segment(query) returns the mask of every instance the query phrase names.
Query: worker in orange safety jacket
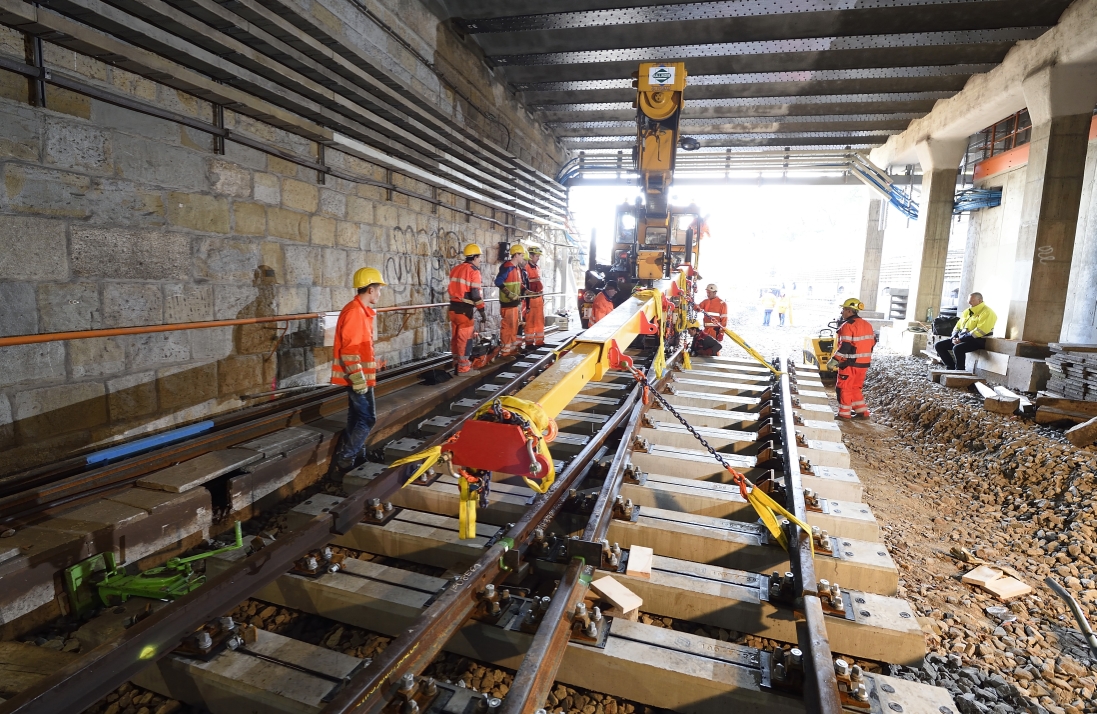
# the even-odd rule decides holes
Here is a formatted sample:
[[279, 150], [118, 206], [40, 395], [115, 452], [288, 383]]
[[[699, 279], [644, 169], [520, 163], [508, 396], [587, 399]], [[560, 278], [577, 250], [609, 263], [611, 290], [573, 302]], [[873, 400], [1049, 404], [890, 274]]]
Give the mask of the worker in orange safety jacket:
[[503, 263], [495, 280], [495, 285], [500, 291], [501, 323], [500, 341], [502, 346], [501, 356], [506, 357], [515, 355], [523, 348], [523, 338], [518, 333], [521, 320], [521, 311], [525, 295], [528, 291], [528, 278], [524, 270], [527, 254], [525, 247], [520, 244], [514, 244], [510, 250], [510, 258]]
[[525, 341], [528, 346], [540, 346], [544, 345], [545, 329], [543, 284], [538, 263], [543, 251], [538, 245], [531, 245], [528, 250], [529, 258], [525, 266], [525, 270], [528, 278], [528, 296], [526, 300]]
[[706, 287], [706, 299], [702, 300], [698, 306], [703, 313], [704, 332], [718, 341], [722, 342], [725, 334], [723, 330], [727, 327], [728, 317], [728, 304], [717, 296], [717, 286], [709, 283]]
[[486, 317], [480, 268], [482, 260], [482, 250], [478, 244], [473, 243], [466, 246], [463, 251], [464, 262], [456, 266], [450, 271], [448, 291], [450, 303], [448, 314], [451, 325], [451, 352], [453, 357], [455, 371], [458, 375], [471, 371], [471, 354], [473, 346], [474, 324], [473, 310], [478, 311], [483, 324]]
[[376, 408], [374, 390], [378, 365], [374, 352], [375, 318], [376, 312], [374, 307], [380, 300], [382, 286], [386, 285], [380, 270], [366, 266], [354, 272], [353, 285], [358, 294], [341, 311], [337, 322], [334, 343], [331, 384], [347, 387], [348, 405], [347, 423], [332, 461], [332, 471], [345, 472], [355, 467], [357, 461], [365, 459], [364, 448], [369, 434], [376, 422]]
[[841, 323], [836, 333], [836, 350], [828, 364], [830, 368], [838, 370], [836, 388], [839, 404], [838, 418], [851, 419], [854, 414], [866, 419], [870, 418], [870, 412], [865, 401], [862, 389], [867, 371], [870, 365], [872, 352], [876, 342], [873, 327], [869, 322], [859, 316], [859, 311], [864, 309], [864, 305], [858, 298], [850, 298], [842, 303]]
[[590, 325], [592, 326], [613, 311], [614, 307], [614, 299], [617, 293], [617, 288], [616, 283], [610, 281], [595, 298], [591, 310]]

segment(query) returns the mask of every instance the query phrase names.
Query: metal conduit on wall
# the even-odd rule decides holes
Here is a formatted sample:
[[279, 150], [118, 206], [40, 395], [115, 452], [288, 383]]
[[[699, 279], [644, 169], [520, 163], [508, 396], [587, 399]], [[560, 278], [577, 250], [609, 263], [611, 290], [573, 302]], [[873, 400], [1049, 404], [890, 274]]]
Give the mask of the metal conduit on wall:
[[[222, 327], [252, 324], [306, 320], [320, 317], [327, 313], [314, 312], [286, 315], [209, 321], [115, 328], [92, 330], [0, 337], [0, 347], [83, 339], [110, 337], [127, 335]], [[391, 306], [376, 308], [377, 313], [407, 311], [449, 306], [449, 302], [401, 306]], [[543, 297], [552, 297], [566, 295], [562, 292], [544, 294]], [[498, 298], [488, 298], [484, 302], [498, 302]]]

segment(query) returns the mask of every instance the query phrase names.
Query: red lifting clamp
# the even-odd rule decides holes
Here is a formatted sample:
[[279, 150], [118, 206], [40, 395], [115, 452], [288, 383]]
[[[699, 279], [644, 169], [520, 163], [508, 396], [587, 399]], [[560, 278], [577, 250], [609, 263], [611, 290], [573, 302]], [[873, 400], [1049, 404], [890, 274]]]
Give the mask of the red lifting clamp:
[[453, 463], [469, 468], [527, 477], [539, 480], [548, 475], [550, 465], [547, 459], [533, 446], [521, 427], [511, 424], [503, 424], [473, 419], [467, 422], [458, 433], [455, 441], [449, 445]]

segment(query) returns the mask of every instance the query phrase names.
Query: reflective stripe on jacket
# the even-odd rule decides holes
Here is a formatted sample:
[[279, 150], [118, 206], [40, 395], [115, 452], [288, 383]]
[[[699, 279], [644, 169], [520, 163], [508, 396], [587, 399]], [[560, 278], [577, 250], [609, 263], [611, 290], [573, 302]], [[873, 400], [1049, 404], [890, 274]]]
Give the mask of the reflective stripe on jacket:
[[530, 292], [537, 293], [542, 293], [544, 289], [541, 279], [539, 267], [531, 263], [527, 263], [525, 269], [528, 279], [528, 288]]
[[705, 318], [704, 323], [706, 327], [714, 323], [718, 323], [721, 328], [727, 326], [728, 314], [727, 302], [717, 297], [715, 298], [707, 298], [701, 301], [698, 306], [705, 314]]
[[868, 367], [871, 361], [871, 356], [875, 343], [875, 338], [873, 328], [871, 324], [857, 315], [842, 323], [836, 334], [837, 349], [834, 355], [834, 359], [838, 360], [841, 366]]
[[953, 331], [954, 336], [961, 332], [967, 332], [977, 338], [984, 338], [992, 333], [996, 323], [996, 314], [984, 303], [964, 310]]
[[483, 298], [481, 274], [480, 269], [468, 262], [456, 266], [450, 271], [448, 290], [451, 311], [471, 317], [474, 309], [483, 309], [485, 305]]
[[377, 364], [374, 352], [374, 326], [375, 310], [365, 305], [356, 297], [342, 309], [337, 322], [334, 345], [331, 383], [342, 386], [373, 387], [376, 383]]
[[520, 305], [524, 287], [527, 281], [524, 272], [512, 260], [507, 260], [501, 265], [495, 285], [500, 286], [500, 304], [502, 308], [516, 307]]

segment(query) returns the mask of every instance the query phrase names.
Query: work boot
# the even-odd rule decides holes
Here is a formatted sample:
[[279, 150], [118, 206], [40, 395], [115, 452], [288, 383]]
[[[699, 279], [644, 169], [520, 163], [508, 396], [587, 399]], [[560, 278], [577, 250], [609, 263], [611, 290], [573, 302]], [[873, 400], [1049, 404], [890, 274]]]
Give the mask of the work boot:
[[871, 421], [871, 416], [869, 412], [859, 412], [854, 415], [857, 418], [862, 419], [866, 421]]
[[356, 459], [347, 460], [333, 457], [329, 465], [329, 469], [327, 475], [328, 478], [340, 478], [346, 473], [355, 468], [355, 463]]

